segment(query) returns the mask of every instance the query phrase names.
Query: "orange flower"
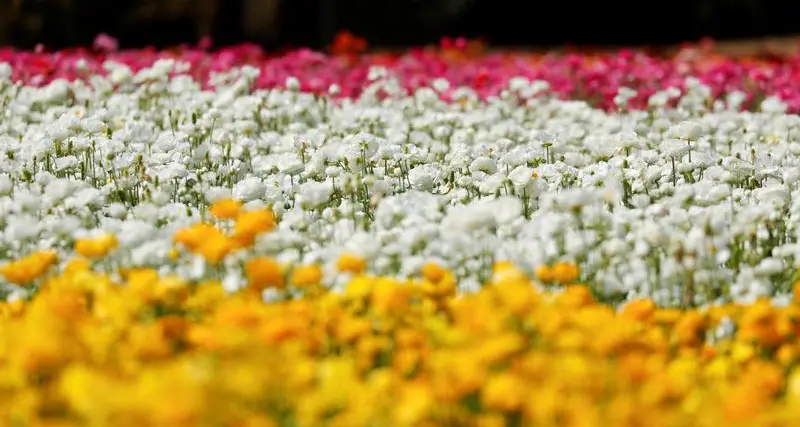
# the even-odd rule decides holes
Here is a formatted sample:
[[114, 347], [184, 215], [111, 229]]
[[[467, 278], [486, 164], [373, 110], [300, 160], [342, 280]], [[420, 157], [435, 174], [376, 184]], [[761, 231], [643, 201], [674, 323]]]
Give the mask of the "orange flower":
[[291, 274], [291, 282], [294, 286], [301, 287], [306, 287], [318, 284], [322, 281], [323, 273], [321, 267], [317, 265], [309, 265], [307, 266], [301, 266], [294, 269]]
[[542, 265], [536, 269], [536, 276], [538, 280], [544, 284], [549, 284], [555, 281], [555, 277], [554, 272], [552, 267], [546, 265]]
[[254, 290], [259, 291], [268, 288], [283, 288], [285, 284], [283, 267], [277, 261], [272, 258], [266, 257], [259, 257], [248, 260], [245, 266], [245, 274], [247, 278], [249, 287]]
[[190, 251], [194, 251], [212, 237], [222, 235], [222, 234], [214, 225], [206, 223], [199, 223], [190, 227], [179, 229], [176, 233], [173, 239], [175, 243], [181, 244], [187, 247]]
[[699, 312], [691, 311], [686, 313], [678, 320], [673, 332], [676, 339], [679, 345], [687, 347], [693, 347], [697, 346], [703, 342], [705, 330], [705, 319]]
[[787, 316], [782, 316], [772, 305], [768, 299], [760, 299], [746, 309], [740, 321], [740, 330], [739, 337], [745, 340], [751, 340], [767, 347], [773, 347], [779, 345], [791, 333], [792, 327], [791, 322]]
[[622, 316], [641, 322], [646, 322], [652, 318], [656, 311], [656, 305], [651, 299], [643, 298], [634, 300], [625, 305], [622, 310]]
[[353, 254], [347, 253], [343, 253], [339, 258], [337, 262], [337, 269], [342, 272], [345, 272], [357, 274], [362, 273], [366, 268], [366, 261], [361, 257]]
[[57, 256], [54, 251], [39, 251], [17, 260], [6, 264], [0, 267], [0, 272], [5, 278], [9, 282], [19, 285], [26, 285], [40, 277], [56, 262]]
[[580, 285], [569, 285], [564, 291], [563, 293], [558, 296], [558, 302], [563, 305], [570, 308], [578, 308], [590, 305], [594, 303], [594, 299], [590, 291], [586, 286]]
[[241, 246], [248, 246], [253, 243], [257, 235], [273, 230], [275, 227], [275, 219], [273, 213], [269, 210], [263, 209], [240, 213], [237, 217], [234, 232], [234, 236]]
[[221, 234], [213, 235], [213, 236], [201, 244], [196, 250], [206, 261], [212, 264], [216, 264], [223, 260], [227, 255], [235, 249], [235, 244], [230, 238]]
[[448, 270], [433, 262], [427, 262], [421, 269], [421, 273], [423, 277], [427, 280], [431, 282], [436, 283], [443, 279], [448, 272]]
[[231, 199], [223, 199], [212, 204], [209, 210], [214, 217], [219, 220], [228, 220], [235, 219], [240, 214], [242, 203], [239, 201]]
[[483, 388], [481, 394], [481, 402], [486, 409], [508, 412], [519, 409], [522, 405], [526, 387], [522, 379], [515, 375], [508, 373], [501, 373], [490, 377]]
[[553, 281], [564, 285], [574, 283], [578, 279], [580, 272], [579, 268], [575, 265], [571, 263], [563, 262], [558, 262], [552, 268]]
[[93, 259], [102, 258], [118, 246], [118, 241], [114, 235], [108, 234], [104, 234], [95, 238], [83, 239], [78, 240], [75, 245], [75, 251], [79, 254], [87, 258]]

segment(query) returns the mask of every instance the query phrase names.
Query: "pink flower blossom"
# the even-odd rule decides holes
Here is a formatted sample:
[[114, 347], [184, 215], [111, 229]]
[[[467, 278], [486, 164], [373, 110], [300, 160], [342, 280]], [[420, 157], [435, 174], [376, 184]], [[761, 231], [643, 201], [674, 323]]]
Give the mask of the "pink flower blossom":
[[[685, 52], [668, 58], [627, 50], [604, 54], [570, 53], [565, 55], [495, 52], [474, 55], [464, 39], [445, 39], [439, 49], [410, 49], [404, 52], [333, 55], [302, 49], [280, 54], [271, 54], [252, 44], [210, 50], [210, 38], [196, 45], [161, 51], [155, 49], [119, 50], [117, 41], [108, 35], [100, 34], [91, 49], [81, 48], [53, 52], [0, 49], [0, 62], [7, 62], [13, 67], [15, 80], [37, 85], [45, 84], [54, 79], [83, 79], [92, 74], [104, 74], [103, 61], [110, 60], [127, 65], [135, 72], [162, 58], [173, 58], [190, 64], [190, 75], [205, 83], [212, 73], [250, 64], [262, 71], [255, 83], [256, 88], [282, 87], [288, 76], [300, 78], [302, 90], [323, 94], [333, 84], [339, 85], [341, 97], [356, 97], [370, 83], [368, 77], [370, 67], [380, 65], [408, 91], [430, 84], [437, 78], [447, 79], [453, 88], [469, 86], [482, 97], [496, 95], [505, 88], [511, 78], [520, 76], [549, 83], [551, 93], [561, 98], [584, 100], [600, 108], [615, 109], [614, 98], [622, 86], [638, 92], [628, 103], [629, 108], [646, 108], [648, 98], [657, 91], [673, 87], [683, 90], [685, 77], [693, 76], [709, 87], [714, 98], [739, 90], [751, 95], [746, 108], [753, 108], [752, 101], [775, 95], [786, 102], [791, 112], [800, 112], [800, 56], [764, 60], [727, 58], [703, 53], [690, 55]], [[448, 91], [441, 96], [449, 99]]]

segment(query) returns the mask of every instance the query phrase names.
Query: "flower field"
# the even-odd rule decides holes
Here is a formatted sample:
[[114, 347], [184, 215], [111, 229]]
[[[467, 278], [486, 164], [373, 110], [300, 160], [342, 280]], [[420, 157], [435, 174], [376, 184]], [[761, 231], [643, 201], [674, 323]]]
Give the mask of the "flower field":
[[735, 59], [715, 56], [665, 58], [636, 52], [555, 55], [486, 53], [459, 39], [441, 48], [395, 53], [360, 53], [359, 41], [347, 39], [326, 55], [305, 50], [271, 56], [250, 45], [212, 51], [190, 47], [166, 51], [119, 51], [108, 45], [52, 53], [0, 50], [0, 358], [0, 418], [9, 426], [717, 426], [794, 426], [800, 421], [800, 116], [800, 57]]

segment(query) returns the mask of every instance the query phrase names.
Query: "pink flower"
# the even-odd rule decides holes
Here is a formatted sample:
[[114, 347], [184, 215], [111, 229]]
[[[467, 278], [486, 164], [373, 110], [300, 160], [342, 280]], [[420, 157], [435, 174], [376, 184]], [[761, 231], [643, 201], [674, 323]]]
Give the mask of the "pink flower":
[[82, 79], [94, 73], [104, 73], [102, 62], [110, 60], [127, 65], [135, 72], [167, 57], [191, 63], [191, 75], [199, 81], [206, 83], [211, 73], [245, 65], [255, 66], [262, 71], [255, 83], [256, 88], [279, 88], [289, 75], [300, 78], [302, 90], [320, 93], [335, 83], [341, 88], [340, 97], [357, 97], [369, 83], [369, 68], [376, 65], [384, 67], [408, 91], [441, 78], [448, 80], [454, 89], [460, 86], [471, 86], [482, 98], [497, 95], [513, 77], [523, 76], [531, 80], [543, 80], [549, 83], [551, 93], [562, 98], [582, 99], [599, 108], [614, 109], [613, 97], [622, 86], [636, 90], [638, 94], [628, 103], [631, 108], [646, 108], [648, 97], [657, 91], [672, 87], [683, 89], [685, 76], [696, 77], [711, 89], [712, 97], [722, 97], [734, 90], [741, 90], [751, 95], [776, 96], [788, 103], [791, 112], [800, 112], [800, 56], [763, 60], [739, 60], [704, 54], [687, 60], [685, 55], [668, 58], [628, 50], [601, 54], [537, 55], [522, 53], [491, 53], [480, 55], [452, 54], [465, 46], [465, 39], [443, 39], [442, 43], [447, 49], [411, 49], [402, 53], [388, 53], [333, 55], [302, 49], [278, 55], [269, 54], [255, 45], [242, 45], [209, 51], [211, 39], [205, 38], [196, 46], [185, 45], [161, 52], [153, 48], [119, 51], [116, 39], [101, 33], [91, 49], [80, 48], [53, 52], [0, 49], [0, 61], [13, 64], [13, 79], [35, 85], [46, 84], [55, 78]]
[[93, 48], [99, 51], [106, 52], [113, 52], [118, 50], [118, 41], [114, 38], [107, 34], [103, 33], [97, 35], [93, 43]]

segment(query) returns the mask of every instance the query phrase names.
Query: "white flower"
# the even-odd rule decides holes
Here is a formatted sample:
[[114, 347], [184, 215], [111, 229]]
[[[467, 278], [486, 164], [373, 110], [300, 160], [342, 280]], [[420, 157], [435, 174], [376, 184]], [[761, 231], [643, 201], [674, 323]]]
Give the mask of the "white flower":
[[659, 147], [660, 151], [670, 157], [675, 159], [679, 159], [691, 151], [691, 146], [684, 141], [677, 139], [666, 139], [661, 143]]
[[765, 258], [755, 267], [754, 272], [757, 276], [766, 277], [778, 274], [784, 272], [786, 267], [782, 261], [778, 259], [772, 258]]
[[266, 187], [261, 179], [256, 177], [247, 177], [237, 183], [234, 187], [232, 192], [235, 199], [246, 202], [262, 198], [266, 195]]
[[300, 82], [296, 77], [292, 76], [286, 78], [285, 82], [285, 86], [288, 90], [293, 91], [298, 91], [300, 88]]
[[478, 204], [470, 207], [464, 206], [456, 206], [449, 209], [446, 216], [442, 222], [442, 227], [447, 230], [469, 233], [479, 230], [496, 226], [496, 219], [489, 204]]
[[683, 121], [672, 127], [669, 131], [671, 133], [676, 137], [685, 140], [697, 140], [703, 134], [703, 130], [702, 125], [696, 122], [692, 121]]
[[508, 178], [514, 186], [517, 191], [521, 192], [529, 190], [531, 184], [533, 179], [534, 171], [532, 168], [525, 166], [519, 166], [512, 170], [509, 174]]
[[7, 195], [11, 194], [13, 187], [13, 183], [10, 177], [6, 174], [0, 174], [0, 195]]
[[478, 171], [483, 172], [487, 174], [494, 174], [497, 170], [497, 163], [493, 159], [486, 157], [478, 157], [469, 165], [469, 170], [474, 173]]
[[60, 157], [55, 160], [55, 170], [61, 172], [71, 169], [79, 165], [79, 161], [75, 156], [71, 156]]
[[522, 202], [517, 197], [507, 196], [503, 196], [489, 202], [489, 207], [494, 214], [495, 219], [498, 224], [507, 224], [521, 217], [523, 210]]
[[427, 164], [417, 166], [409, 171], [409, 179], [414, 189], [420, 191], [431, 191], [434, 187], [438, 172], [435, 166]]
[[479, 182], [478, 187], [480, 192], [484, 195], [493, 195], [502, 188], [506, 178], [503, 174], [498, 173], [496, 174], [490, 175], [485, 178]]
[[0, 62], [0, 82], [4, 82], [9, 81], [13, 73], [13, 69], [12, 69], [11, 65], [6, 62], [2, 62], [1, 64]]
[[333, 187], [331, 183], [325, 182], [312, 182], [314, 181], [301, 184], [299, 191], [298, 198], [300, 205], [307, 209], [318, 209], [330, 202], [330, 198], [333, 192]]
[[205, 191], [204, 197], [208, 204], [212, 204], [221, 200], [228, 199], [232, 197], [232, 193], [230, 189], [223, 187], [212, 187]]
[[782, 114], [786, 112], [788, 106], [778, 98], [773, 96], [765, 98], [762, 102], [760, 107], [762, 112], [773, 114]]
[[111, 203], [106, 207], [106, 211], [111, 218], [120, 219], [124, 219], [127, 215], [128, 211], [124, 204], [118, 203]]

